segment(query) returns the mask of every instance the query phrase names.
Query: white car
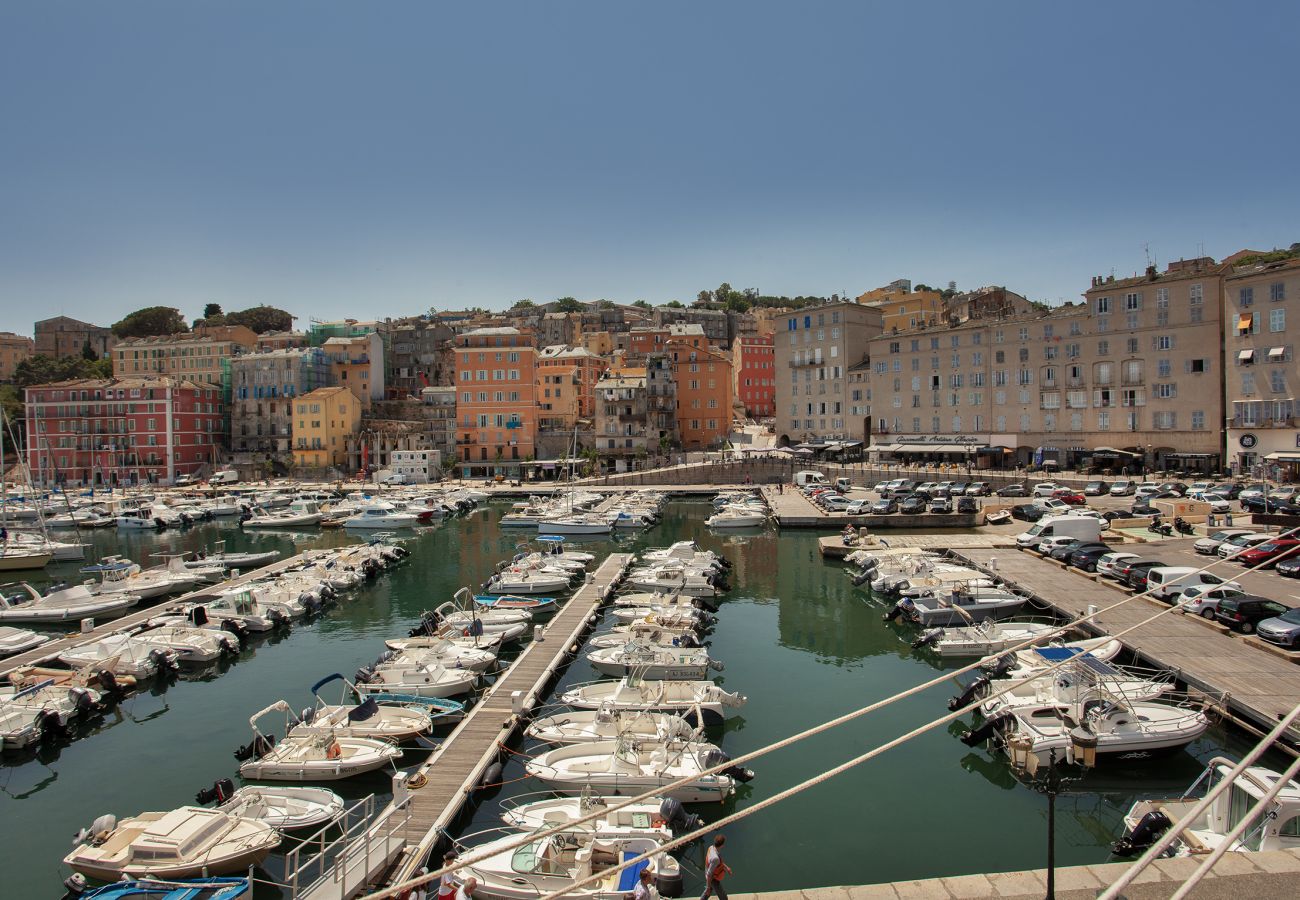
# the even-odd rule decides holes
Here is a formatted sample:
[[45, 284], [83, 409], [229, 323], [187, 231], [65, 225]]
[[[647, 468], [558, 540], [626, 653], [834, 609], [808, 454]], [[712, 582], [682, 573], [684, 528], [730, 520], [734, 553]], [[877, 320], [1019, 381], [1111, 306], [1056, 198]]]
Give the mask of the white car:
[[1098, 559], [1096, 571], [1101, 576], [1113, 578], [1117, 578], [1115, 567], [1130, 559], [1137, 559], [1141, 555], [1134, 553], [1121, 551], [1106, 554]]
[[1265, 494], [1265, 486], [1256, 484], [1247, 487], [1240, 492], [1237, 499], [1242, 501], [1255, 498], [1262, 498]]
[[1252, 534], [1248, 533], [1231, 538], [1222, 542], [1216, 550], [1217, 555], [1221, 558], [1226, 559], [1235, 556], [1245, 550], [1267, 542], [1273, 539], [1273, 535]]
[[1079, 539], [1071, 535], [1058, 535], [1045, 538], [1039, 542], [1035, 548], [1041, 555], [1048, 555], [1054, 550], [1065, 544], [1076, 543]]
[[1243, 596], [1244, 592], [1236, 582], [1227, 582], [1220, 585], [1198, 585], [1187, 588], [1177, 602], [1184, 613], [1199, 615], [1208, 619], [1214, 619], [1219, 600]]
[[835, 494], [818, 498], [818, 502], [829, 511], [845, 511], [854, 502], [841, 495]]
[[404, 485], [408, 483], [408, 478], [405, 474], [399, 473], [391, 473], [380, 479], [378, 483], [385, 485]]
[[1069, 514], [1075, 509], [1065, 502], [1058, 499], [1047, 497], [1049, 498], [1036, 500], [1033, 505], [1046, 510], [1053, 514]]
[[1252, 530], [1244, 528], [1220, 529], [1203, 538], [1199, 539], [1194, 543], [1193, 548], [1197, 553], [1207, 555], [1215, 554], [1221, 544], [1225, 541], [1240, 535], [1254, 534]]
[[1030, 494], [1035, 498], [1051, 497], [1053, 493], [1063, 486], [1050, 482], [1035, 484]]
[[870, 499], [861, 499], [851, 501], [844, 511], [850, 515], [870, 514], [873, 503]]
[[1144, 499], [1160, 491], [1160, 484], [1156, 482], [1143, 482], [1135, 489], [1135, 498], [1140, 499]]
[[1112, 484], [1110, 491], [1110, 496], [1125, 496], [1134, 493], [1134, 486], [1132, 481], [1127, 479], [1120, 479]]

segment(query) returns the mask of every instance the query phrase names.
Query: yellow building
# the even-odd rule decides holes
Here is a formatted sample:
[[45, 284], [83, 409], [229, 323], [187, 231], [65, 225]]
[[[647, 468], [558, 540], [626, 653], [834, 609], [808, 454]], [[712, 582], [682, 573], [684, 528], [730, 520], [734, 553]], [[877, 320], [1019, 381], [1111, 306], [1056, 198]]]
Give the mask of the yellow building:
[[361, 403], [348, 388], [335, 386], [317, 389], [296, 399], [294, 403], [293, 446], [295, 465], [300, 468], [343, 467], [347, 458], [347, 439], [357, 432], [361, 418]]
[[614, 339], [612, 333], [605, 331], [586, 331], [581, 334], [577, 341], [579, 345], [588, 351], [598, 356], [607, 357], [614, 351]]
[[880, 309], [884, 316], [884, 329], [886, 333], [944, 324], [944, 304], [941, 292], [932, 290], [911, 290], [910, 282], [902, 280], [885, 287], [869, 291], [856, 298], [858, 303]]

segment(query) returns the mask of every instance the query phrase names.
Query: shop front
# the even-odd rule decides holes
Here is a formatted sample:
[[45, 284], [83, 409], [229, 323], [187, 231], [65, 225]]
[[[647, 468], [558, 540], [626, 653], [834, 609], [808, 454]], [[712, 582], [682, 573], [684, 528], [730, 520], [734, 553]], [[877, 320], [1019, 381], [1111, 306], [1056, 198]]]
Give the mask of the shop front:
[[1261, 427], [1256, 429], [1240, 428], [1229, 429], [1228, 438], [1229, 466], [1232, 474], [1236, 477], [1287, 483], [1300, 482], [1300, 430], [1293, 428], [1273, 428]]
[[874, 442], [866, 449], [873, 460], [906, 464], [953, 464], [972, 468], [1009, 467], [1015, 464], [1011, 456], [1015, 450], [1014, 436], [979, 434], [879, 434], [874, 437]]

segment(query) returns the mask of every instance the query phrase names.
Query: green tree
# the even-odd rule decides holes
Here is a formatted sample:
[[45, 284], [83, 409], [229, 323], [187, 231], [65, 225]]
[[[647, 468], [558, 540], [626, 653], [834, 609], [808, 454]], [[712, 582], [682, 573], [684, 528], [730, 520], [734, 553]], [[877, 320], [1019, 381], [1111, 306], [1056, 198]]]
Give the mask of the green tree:
[[222, 306], [216, 303], [209, 303], [204, 306], [202, 319], [209, 320], [223, 316]]
[[224, 315], [224, 324], [246, 326], [256, 333], [261, 334], [273, 331], [288, 331], [292, 329], [294, 317], [287, 311], [266, 305], [261, 305]]
[[560, 312], [570, 313], [581, 312], [584, 310], [584, 305], [573, 297], [569, 296], [556, 299], [556, 310]]
[[642, 298], [641, 300], [633, 301], [632, 306], [640, 308], [649, 310], [653, 308], [652, 304]]
[[702, 290], [697, 295], [695, 303], [702, 305], [713, 302], [714, 296], [713, 292]]
[[106, 359], [90, 360], [81, 355], [56, 358], [43, 355], [35, 355], [19, 363], [15, 370], [14, 384], [20, 389], [35, 385], [80, 378], [103, 378], [110, 377], [112, 373], [111, 361]]
[[166, 335], [182, 333], [189, 330], [178, 309], [172, 307], [157, 306], [140, 309], [130, 313], [121, 320], [111, 326], [113, 332], [120, 339], [140, 337]]
[[674, 308], [684, 308], [684, 304], [677, 300], [671, 300], [664, 304], [665, 307]]
[[616, 307], [615, 303], [606, 299], [601, 299], [598, 303], [598, 308], [603, 309], [612, 309]]
[[84, 342], [81, 354], [82, 358], [93, 362], [99, 358], [89, 339]]
[[514, 303], [511, 308], [514, 309], [535, 309], [537, 304], [532, 299], [524, 298]]

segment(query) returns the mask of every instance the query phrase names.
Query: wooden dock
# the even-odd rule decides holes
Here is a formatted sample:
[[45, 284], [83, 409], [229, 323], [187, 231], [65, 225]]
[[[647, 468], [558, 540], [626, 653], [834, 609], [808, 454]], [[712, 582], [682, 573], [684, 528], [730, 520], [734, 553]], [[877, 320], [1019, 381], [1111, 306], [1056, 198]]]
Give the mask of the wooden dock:
[[[926, 551], [941, 552], [945, 550], [988, 549], [1010, 549], [1016, 546], [1015, 535], [1011, 533], [995, 533], [953, 534], [949, 533], [913, 534], [894, 536], [892, 542], [894, 547], [917, 547]], [[889, 549], [886, 545], [875, 542], [847, 546], [840, 535], [819, 537], [818, 541], [821, 555], [828, 559], [842, 559], [856, 550]]]
[[[1190, 687], [1209, 696], [1246, 727], [1264, 731], [1270, 729], [1300, 701], [1300, 668], [1285, 651], [1274, 652], [1198, 617], [1171, 612], [1125, 635], [1121, 640], [1144, 664], [1172, 671]], [[965, 550], [952, 555], [1016, 585], [1042, 603], [1071, 618], [1087, 613], [1089, 605], [1104, 609], [1122, 600], [1126, 593], [1106, 582], [1022, 551]], [[1101, 615], [1093, 622], [1079, 626], [1096, 635], [1120, 632], [1170, 607], [1165, 603], [1142, 597]]]
[[393, 872], [392, 881], [409, 879], [432, 852], [482, 779], [483, 772], [502, 755], [501, 746], [523, 722], [515, 712], [515, 693], [520, 693], [518, 708], [526, 712], [536, 705], [562, 665], [572, 659], [572, 651], [592, 624], [592, 615], [611, 595], [631, 563], [631, 554], [615, 553], [607, 557], [589, 579], [548, 623], [541, 640], [534, 639], [471, 709], [464, 719], [414, 773], [427, 779], [423, 786], [409, 793], [408, 850]]

